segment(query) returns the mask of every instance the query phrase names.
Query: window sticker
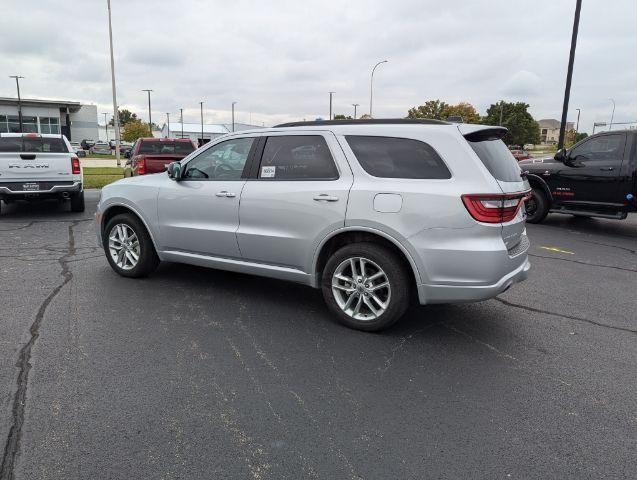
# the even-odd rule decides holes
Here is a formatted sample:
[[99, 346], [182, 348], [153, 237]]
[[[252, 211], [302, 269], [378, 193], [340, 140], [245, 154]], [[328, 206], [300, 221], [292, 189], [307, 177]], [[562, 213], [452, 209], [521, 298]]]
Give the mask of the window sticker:
[[274, 178], [275, 176], [276, 170], [276, 166], [263, 166], [261, 170], [261, 178]]

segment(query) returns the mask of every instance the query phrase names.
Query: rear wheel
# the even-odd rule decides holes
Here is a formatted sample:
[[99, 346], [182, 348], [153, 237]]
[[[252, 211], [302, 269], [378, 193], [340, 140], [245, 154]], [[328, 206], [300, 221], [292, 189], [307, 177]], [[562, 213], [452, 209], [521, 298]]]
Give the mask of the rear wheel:
[[84, 191], [74, 194], [70, 197], [71, 205], [71, 212], [85, 212], [85, 206]]
[[367, 242], [347, 245], [336, 252], [328, 261], [323, 273], [322, 286], [323, 295], [328, 307], [341, 323], [351, 328], [367, 331], [379, 331], [392, 325], [404, 314], [409, 304], [410, 276], [403, 262], [393, 251], [383, 246]]
[[110, 265], [120, 275], [134, 278], [146, 276], [154, 271], [160, 262], [150, 236], [142, 222], [134, 214], [125, 213], [113, 217], [106, 225], [103, 241], [103, 246]]
[[526, 200], [525, 204], [526, 214], [526, 221], [529, 223], [539, 223], [543, 221], [549, 212], [549, 201], [545, 193], [541, 190], [533, 187], [530, 198]]

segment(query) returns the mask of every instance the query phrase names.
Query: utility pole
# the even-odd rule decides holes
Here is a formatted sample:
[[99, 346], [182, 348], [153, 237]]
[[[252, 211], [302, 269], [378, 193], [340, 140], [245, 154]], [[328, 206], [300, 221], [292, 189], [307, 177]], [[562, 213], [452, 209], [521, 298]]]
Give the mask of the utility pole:
[[333, 95], [335, 92], [330, 91], [329, 94], [329, 119], [332, 120], [333, 118], [332, 107], [332, 103]]
[[102, 112], [103, 116], [104, 114], [105, 122], [105, 130], [106, 140], [107, 144], [109, 142], [108, 133], [108, 125], [107, 118], [108, 112]]
[[181, 136], [182, 140], [184, 138], [183, 133], [183, 108], [180, 108], [180, 114], [181, 132]]
[[199, 146], [203, 146], [204, 142], [204, 132], [203, 113], [203, 101], [200, 102], [200, 106], [201, 126], [201, 145]]
[[167, 120], [167, 138], [170, 138], [170, 116], [169, 118], [170, 113], [168, 112], [166, 112]]
[[235, 105], [237, 102], [235, 101], [233, 102], [232, 103], [232, 132], [236, 131], [235, 130]]
[[13, 76], [9, 76], [9, 78], [13, 78], [17, 81], [16, 82], [18, 101], [18, 116], [20, 133], [24, 132], [23, 131], [23, 125], [22, 110], [21, 99], [19, 83], [19, 79], [23, 79], [25, 77], [17, 75], [11, 75]]
[[373, 68], [371, 72], [370, 85], [370, 103], [369, 114], [370, 118], [373, 118], [373, 112], [372, 108], [373, 104], [373, 84], [374, 72], [377, 67], [382, 64], [388, 62], [388, 60], [385, 60], [378, 62]]
[[609, 127], [609, 131], [613, 130], [612, 129], [614, 117], [615, 107], [615, 103], [614, 99], [611, 98], [610, 100], [612, 101], [613, 105], [613, 106], [610, 123]]
[[575, 130], [575, 134], [577, 135], [579, 126], [579, 123], [581, 110], [582, 109], [578, 108], [576, 109], [578, 113], [577, 118], [576, 126]]
[[110, 0], [107, 0], [109, 33], [110, 53], [111, 71], [112, 89], [114, 118], [115, 138], [116, 139], [115, 152], [117, 166], [121, 166], [120, 155], [120, 140], [119, 119], [116, 94], [115, 73], [112, 32], [111, 9]]
[[503, 109], [504, 103], [501, 99], [500, 104], [500, 113], [499, 126], [502, 126], [503, 118]]
[[565, 131], [569, 102], [574, 60], [576, 47], [579, 22], [581, 7], [581, 0], [576, 0], [576, 5], [573, 26], [570, 52], [569, 59], [563, 106], [557, 150], [564, 148]]
[[148, 96], [148, 107], [149, 123], [148, 121], [149, 129], [149, 133], [152, 138], [152, 127], [151, 106], [151, 93], [154, 90], [150, 89], [144, 89], [141, 91], [143, 91], [147, 92]]
[[358, 108], [359, 104], [355, 103], [351, 105], [354, 107], [354, 119], [358, 118], [357, 117], [357, 106]]

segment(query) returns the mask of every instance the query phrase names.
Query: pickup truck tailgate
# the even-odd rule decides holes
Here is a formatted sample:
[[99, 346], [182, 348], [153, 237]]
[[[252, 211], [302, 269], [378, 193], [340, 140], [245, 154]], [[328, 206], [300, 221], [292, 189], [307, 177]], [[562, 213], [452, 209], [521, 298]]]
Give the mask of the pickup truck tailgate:
[[72, 176], [71, 153], [18, 152], [0, 152], [0, 182], [50, 182], [71, 180]]

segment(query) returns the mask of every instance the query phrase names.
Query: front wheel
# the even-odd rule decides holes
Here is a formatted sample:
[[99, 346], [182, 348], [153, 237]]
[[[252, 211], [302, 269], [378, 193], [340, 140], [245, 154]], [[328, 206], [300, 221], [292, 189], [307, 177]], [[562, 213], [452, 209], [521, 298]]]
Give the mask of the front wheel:
[[530, 198], [525, 201], [526, 221], [533, 224], [539, 223], [543, 221], [549, 212], [549, 200], [544, 192], [537, 188], [533, 188], [531, 194]]
[[107, 224], [104, 233], [103, 246], [109, 263], [115, 272], [123, 276], [136, 278], [146, 276], [154, 271], [158, 266], [159, 260], [150, 236], [142, 222], [132, 214], [126, 213], [114, 216]]
[[323, 273], [322, 286], [323, 295], [328, 307], [341, 323], [351, 328], [366, 331], [378, 331], [387, 328], [396, 322], [405, 312], [409, 304], [410, 277], [403, 261], [391, 250], [378, 244], [365, 242], [348, 245], [338, 250], [328, 261]]

